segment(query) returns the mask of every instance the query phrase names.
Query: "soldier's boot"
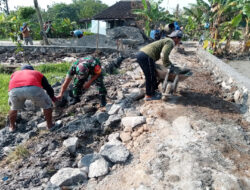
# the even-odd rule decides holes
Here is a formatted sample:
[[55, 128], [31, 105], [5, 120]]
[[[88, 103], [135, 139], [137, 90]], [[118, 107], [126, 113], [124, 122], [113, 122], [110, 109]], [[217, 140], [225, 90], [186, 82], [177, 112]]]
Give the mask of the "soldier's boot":
[[106, 96], [105, 95], [101, 95], [100, 98], [100, 106], [102, 107], [106, 106], [107, 102], [106, 101]]

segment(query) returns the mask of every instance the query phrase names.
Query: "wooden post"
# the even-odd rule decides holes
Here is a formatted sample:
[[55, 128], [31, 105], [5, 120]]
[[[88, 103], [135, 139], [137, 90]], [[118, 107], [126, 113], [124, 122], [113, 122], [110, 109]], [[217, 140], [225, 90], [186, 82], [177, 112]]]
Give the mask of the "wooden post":
[[97, 35], [96, 46], [96, 50], [98, 50], [99, 46], [99, 21], [98, 19], [97, 31]]

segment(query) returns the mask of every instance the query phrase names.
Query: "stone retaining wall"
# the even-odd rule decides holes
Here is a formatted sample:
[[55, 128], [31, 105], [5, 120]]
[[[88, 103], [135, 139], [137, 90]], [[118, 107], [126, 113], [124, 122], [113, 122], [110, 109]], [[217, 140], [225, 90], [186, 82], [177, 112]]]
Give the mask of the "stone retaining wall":
[[[25, 62], [29, 61], [30, 63], [35, 62], [51, 62], [55, 61], [64, 57], [68, 57], [73, 55], [77, 55], [77, 57], [84, 56], [84, 55], [93, 53], [96, 49], [95, 47], [81, 46], [52, 46], [54, 45], [46, 46], [23, 46], [21, 47], [25, 50], [24, 51], [17, 53], [15, 53], [17, 47], [13, 45], [11, 46], [0, 46], [0, 64], [3, 63], [13, 64]], [[113, 48], [100, 47], [99, 50], [105, 53], [110, 54], [116, 52], [117, 52], [117, 50]]]
[[217, 80], [221, 85], [224, 90], [229, 92], [232, 93], [233, 97], [235, 103], [240, 106], [240, 110], [244, 115], [247, 121], [250, 122], [250, 79], [244, 76], [239, 73], [233, 68], [216, 57], [208, 52], [201, 48], [198, 48], [197, 54], [200, 60], [200, 63], [204, 66], [206, 66], [208, 70], [212, 71], [215, 76], [216, 76]]
[[[76, 53], [89, 52], [93, 52], [97, 49], [95, 47], [77, 46], [52, 46], [54, 45], [46, 46], [36, 46], [32, 45], [34, 46], [22, 46], [23, 49], [31, 53], [47, 53], [49, 52], [53, 54], [54, 53]], [[14, 46], [0, 46], [0, 54], [4, 53], [8, 51], [13, 53], [16, 49], [18, 47]], [[114, 48], [106, 48], [100, 47], [99, 49], [104, 52], [109, 53], [116, 51], [116, 49]]]

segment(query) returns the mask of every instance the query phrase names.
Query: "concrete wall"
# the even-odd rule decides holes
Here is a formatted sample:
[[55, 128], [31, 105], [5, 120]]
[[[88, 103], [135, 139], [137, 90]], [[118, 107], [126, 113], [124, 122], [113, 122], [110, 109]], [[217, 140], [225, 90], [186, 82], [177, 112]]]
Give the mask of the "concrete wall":
[[201, 48], [198, 48], [197, 54], [199, 58], [201, 63], [209, 69], [217, 78], [220, 82], [223, 89], [229, 91], [234, 94], [233, 95], [235, 103], [239, 106], [246, 119], [246, 120], [250, 122], [250, 79], [244, 76], [239, 73], [233, 68], [219, 59], [208, 52]]

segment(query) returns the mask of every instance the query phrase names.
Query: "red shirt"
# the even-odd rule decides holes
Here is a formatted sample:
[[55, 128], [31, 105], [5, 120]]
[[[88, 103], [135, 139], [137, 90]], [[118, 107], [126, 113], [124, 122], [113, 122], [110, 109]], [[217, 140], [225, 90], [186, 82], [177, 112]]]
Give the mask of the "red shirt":
[[43, 74], [38, 71], [34, 70], [20, 70], [15, 72], [11, 75], [11, 79], [9, 83], [9, 91], [13, 89], [14, 88], [26, 86], [36, 86], [42, 88], [43, 88], [42, 83]]

